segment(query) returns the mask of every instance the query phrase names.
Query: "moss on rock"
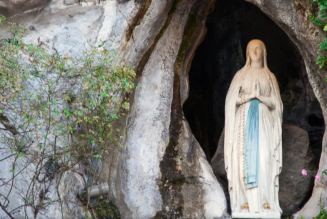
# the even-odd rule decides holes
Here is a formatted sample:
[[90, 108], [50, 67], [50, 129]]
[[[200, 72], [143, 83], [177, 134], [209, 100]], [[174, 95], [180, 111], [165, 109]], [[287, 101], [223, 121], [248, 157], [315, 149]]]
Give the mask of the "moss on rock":
[[180, 68], [184, 59], [186, 52], [193, 38], [194, 33], [196, 29], [197, 23], [197, 16], [193, 14], [190, 14], [186, 25], [183, 37], [182, 44], [181, 44], [177, 58], [177, 64], [178, 68]]
[[112, 202], [107, 199], [101, 198], [103, 199], [98, 199], [96, 203], [93, 206], [93, 208], [95, 212], [98, 219], [119, 219], [121, 218], [121, 214], [119, 210]]

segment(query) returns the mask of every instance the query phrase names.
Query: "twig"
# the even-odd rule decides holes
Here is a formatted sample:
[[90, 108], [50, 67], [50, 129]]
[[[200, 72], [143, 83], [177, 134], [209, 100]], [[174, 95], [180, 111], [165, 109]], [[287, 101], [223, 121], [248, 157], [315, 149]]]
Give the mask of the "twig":
[[0, 202], [0, 206], [2, 209], [11, 219], [15, 219], [6, 209]]

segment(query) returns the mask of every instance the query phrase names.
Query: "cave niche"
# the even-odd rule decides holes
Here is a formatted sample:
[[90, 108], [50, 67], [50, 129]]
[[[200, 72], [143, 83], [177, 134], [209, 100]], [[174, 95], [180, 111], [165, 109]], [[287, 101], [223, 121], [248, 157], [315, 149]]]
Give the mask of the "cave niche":
[[[284, 107], [283, 122], [296, 126], [306, 131], [309, 137], [310, 152], [314, 155], [314, 171], [318, 169], [322, 148], [322, 140], [325, 126], [321, 108], [314, 94], [308, 79], [303, 59], [296, 47], [283, 30], [255, 6], [242, 0], [222, 0], [216, 2], [215, 8], [206, 20], [207, 34], [203, 41], [196, 51], [189, 73], [189, 79], [190, 87], [189, 96], [183, 106], [184, 115], [190, 125], [191, 130], [203, 149], [209, 162], [215, 154], [224, 126], [224, 112], [226, 95], [232, 79], [236, 72], [245, 65], [245, 54], [247, 43], [253, 39], [259, 39], [263, 41], [267, 48], [268, 67], [275, 75], [278, 81]], [[310, 190], [300, 207], [309, 199], [311, 192]]]
[[236, 72], [245, 65], [245, 51], [248, 42], [253, 39], [260, 39], [266, 44], [268, 56], [268, 67], [275, 75], [278, 81], [284, 106], [283, 122], [294, 124], [308, 132], [312, 149], [318, 164], [320, 158], [322, 141], [324, 130], [324, 122], [320, 106], [309, 83], [303, 60], [298, 50], [283, 30], [279, 27], [255, 6], [241, 0], [223, 0], [217, 2], [214, 10], [208, 17], [206, 25], [208, 30], [207, 34], [202, 43], [196, 51], [189, 74], [190, 89], [189, 96], [183, 107], [184, 113], [194, 135], [203, 149], [209, 162], [215, 153], [220, 136], [224, 127], [224, 116], [225, 98], [232, 79]]

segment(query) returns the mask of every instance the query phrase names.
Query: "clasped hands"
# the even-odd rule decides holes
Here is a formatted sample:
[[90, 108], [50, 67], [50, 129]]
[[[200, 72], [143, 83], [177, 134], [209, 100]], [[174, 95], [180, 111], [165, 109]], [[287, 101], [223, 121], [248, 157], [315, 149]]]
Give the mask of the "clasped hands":
[[252, 90], [250, 95], [246, 95], [239, 97], [238, 97], [237, 101], [237, 105], [240, 105], [249, 101], [255, 98], [259, 100], [271, 110], [275, 109], [275, 105], [274, 100], [270, 97], [268, 97], [260, 95], [260, 83], [258, 82], [254, 82], [252, 86]]
[[249, 98], [248, 101], [252, 99], [256, 98], [260, 100], [261, 95], [260, 94], [260, 83], [258, 82], [254, 82], [252, 86], [252, 91], [248, 98]]
[[260, 88], [260, 84], [258, 82], [254, 82], [252, 85], [252, 90], [250, 95], [244, 95], [244, 97], [243, 98], [239, 97], [239, 104], [242, 104], [251, 100], [252, 99], [257, 98], [259, 101], [261, 98], [260, 91], [259, 86]]

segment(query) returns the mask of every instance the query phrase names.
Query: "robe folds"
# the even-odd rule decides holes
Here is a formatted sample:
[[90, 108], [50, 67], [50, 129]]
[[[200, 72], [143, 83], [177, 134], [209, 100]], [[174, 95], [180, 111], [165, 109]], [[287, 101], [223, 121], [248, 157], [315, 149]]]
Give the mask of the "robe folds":
[[[241, 212], [243, 204], [249, 204], [249, 212], [257, 213], [266, 211], [263, 207], [264, 204], [270, 204], [271, 211], [282, 212], [280, 207], [278, 198], [279, 184], [279, 176], [282, 166], [282, 117], [283, 107], [277, 81], [273, 73], [271, 73], [267, 67], [265, 62], [264, 68], [255, 71], [246, 66], [236, 73], [233, 79], [226, 97], [225, 108], [225, 124], [224, 151], [225, 167], [227, 174], [229, 192], [232, 212]], [[242, 95], [251, 95], [253, 83], [257, 83], [260, 95], [271, 100], [274, 106], [270, 108], [262, 102], [256, 99], [251, 100], [237, 106], [237, 99]]]

